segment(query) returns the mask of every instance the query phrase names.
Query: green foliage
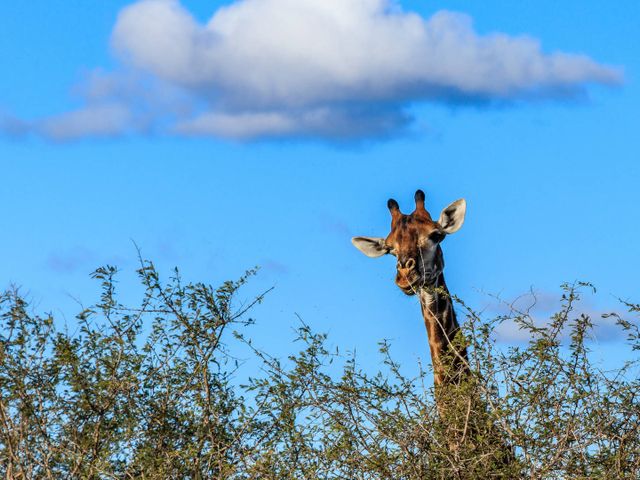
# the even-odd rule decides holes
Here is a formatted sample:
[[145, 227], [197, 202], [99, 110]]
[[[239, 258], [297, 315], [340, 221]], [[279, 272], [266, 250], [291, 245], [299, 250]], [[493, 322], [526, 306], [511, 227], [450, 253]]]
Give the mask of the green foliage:
[[[638, 366], [636, 357], [615, 372], [604, 372], [591, 362], [588, 339], [594, 325], [588, 316], [575, 314], [575, 303], [587, 284], [565, 285], [562, 308], [541, 328], [528, 312], [515, 312], [488, 321], [458, 300], [458, 310], [467, 314], [463, 333], [456, 341], [469, 343], [471, 374], [458, 384], [435, 390], [429, 386], [430, 373], [421, 370], [417, 378], [405, 378], [385, 341], [380, 346], [384, 367], [377, 373], [365, 372], [354, 357], [327, 349], [326, 335], [315, 333], [303, 322], [296, 332], [300, 350], [282, 361], [252, 346], [247, 312], [264, 297], [238, 309], [233, 297], [254, 272], [216, 288], [202, 284], [183, 284], [177, 271], [164, 283], [151, 263], [143, 262], [138, 274], [144, 289], [139, 306], [120, 305], [116, 291], [116, 268], [99, 268], [92, 276], [103, 285], [99, 302], [77, 315], [77, 329], [56, 330], [53, 317], [34, 314], [16, 289], [0, 294], [0, 474], [7, 478], [279, 479], [315, 479], [638, 478], [640, 471], [640, 383], [634, 374]], [[507, 349], [495, 343], [495, 327], [513, 321], [532, 336], [528, 344]], [[625, 302], [630, 318], [611, 314], [634, 351], [640, 350], [640, 336], [634, 318], [640, 306]], [[250, 350], [263, 367], [258, 378], [244, 378], [233, 354], [240, 347]]]

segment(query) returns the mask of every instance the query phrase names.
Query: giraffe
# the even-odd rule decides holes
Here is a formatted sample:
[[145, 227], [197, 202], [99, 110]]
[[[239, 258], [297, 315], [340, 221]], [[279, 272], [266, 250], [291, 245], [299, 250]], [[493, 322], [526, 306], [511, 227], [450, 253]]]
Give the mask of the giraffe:
[[[434, 374], [434, 384], [437, 388], [447, 383], [458, 382], [469, 371], [466, 348], [453, 341], [460, 328], [458, 324], [450, 295], [446, 285], [443, 272], [444, 262], [441, 243], [447, 235], [454, 233], [460, 229], [464, 221], [466, 209], [466, 202], [463, 198], [452, 203], [442, 211], [438, 221], [434, 221], [425, 207], [425, 193], [419, 189], [415, 194], [415, 210], [409, 215], [402, 214], [396, 200], [390, 199], [387, 204], [391, 214], [391, 231], [386, 238], [372, 237], [353, 237], [352, 244], [368, 257], [379, 257], [389, 253], [397, 258], [395, 283], [406, 295], [418, 295], [427, 332]], [[451, 360], [451, 364], [445, 364], [446, 357]]]
[[[448, 447], [456, 456], [464, 439], [474, 437], [479, 426], [492, 438], [491, 455], [483, 457], [497, 467], [496, 478], [517, 478], [518, 466], [513, 451], [493, 422], [486, 422], [486, 407], [473, 387], [473, 382], [462, 382], [463, 379], [471, 379], [466, 347], [462, 338], [456, 336], [460, 329], [444, 277], [444, 262], [441, 243], [447, 235], [457, 232], [463, 224], [466, 211], [466, 201], [462, 199], [454, 201], [441, 212], [438, 221], [434, 221], [425, 207], [425, 194], [421, 189], [415, 192], [415, 209], [410, 215], [401, 214], [397, 201], [390, 199], [387, 204], [391, 214], [391, 231], [387, 237], [353, 237], [352, 244], [368, 257], [379, 257], [389, 253], [397, 258], [395, 283], [406, 295], [418, 295], [427, 332], [433, 368], [437, 410], [441, 416], [448, 412]], [[456, 396], [448, 397], [443, 390], [448, 385], [463, 386], [466, 408], [455, 400]], [[467, 437], [467, 423], [470, 411], [474, 411], [475, 422], [469, 428], [470, 432]], [[505, 475], [497, 472], [504, 468], [510, 468]]]

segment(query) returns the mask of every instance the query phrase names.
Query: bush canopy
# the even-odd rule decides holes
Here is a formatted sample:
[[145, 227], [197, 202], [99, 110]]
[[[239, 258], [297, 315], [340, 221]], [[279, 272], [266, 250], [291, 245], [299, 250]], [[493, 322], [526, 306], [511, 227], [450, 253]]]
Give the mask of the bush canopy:
[[[489, 320], [455, 298], [464, 333], [457, 341], [468, 342], [472, 375], [462, 383], [434, 393], [429, 370], [422, 368], [414, 379], [404, 376], [386, 341], [380, 343], [381, 371], [372, 373], [358, 364], [354, 356], [328, 348], [327, 338], [302, 322], [297, 329], [298, 350], [282, 361], [253, 346], [249, 310], [265, 296], [239, 307], [234, 297], [254, 272], [216, 288], [202, 283], [184, 283], [176, 271], [164, 282], [151, 262], [142, 260], [138, 275], [144, 289], [138, 305], [121, 305], [116, 290], [116, 267], [97, 268], [92, 277], [101, 283], [100, 301], [76, 315], [77, 327], [66, 329], [50, 315], [36, 314], [17, 288], [0, 293], [0, 475], [8, 479], [340, 479], [483, 479], [495, 478], [570, 479], [638, 479], [640, 474], [640, 382], [637, 377], [640, 342], [637, 320], [640, 305], [622, 302], [629, 313], [609, 315], [624, 336], [633, 356], [617, 370], [605, 371], [592, 358], [589, 339], [594, 327], [592, 317], [577, 312], [576, 303], [590, 284], [564, 284], [561, 306], [542, 327], [529, 312], [516, 310]], [[508, 347], [496, 341], [496, 327], [512, 321], [531, 338], [520, 345]], [[234, 353], [240, 344], [262, 365], [258, 375], [246, 377]]]

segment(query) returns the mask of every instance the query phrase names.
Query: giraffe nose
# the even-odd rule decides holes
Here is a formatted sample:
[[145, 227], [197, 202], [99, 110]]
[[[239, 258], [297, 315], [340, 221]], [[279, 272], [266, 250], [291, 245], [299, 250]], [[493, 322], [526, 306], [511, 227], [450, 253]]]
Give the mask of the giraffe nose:
[[399, 270], [413, 270], [415, 267], [416, 263], [414, 259], [412, 258], [408, 258], [410, 259], [404, 260], [404, 265], [402, 260], [398, 261], [397, 268]]

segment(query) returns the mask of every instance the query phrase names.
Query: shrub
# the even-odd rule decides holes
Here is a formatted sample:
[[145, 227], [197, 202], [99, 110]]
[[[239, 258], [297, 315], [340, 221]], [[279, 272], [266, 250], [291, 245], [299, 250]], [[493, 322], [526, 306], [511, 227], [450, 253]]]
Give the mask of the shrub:
[[[563, 306], [542, 328], [528, 312], [514, 312], [487, 320], [457, 299], [459, 312], [466, 314], [463, 341], [469, 342], [472, 374], [468, 380], [439, 392], [437, 409], [428, 371], [421, 370], [416, 378], [404, 377], [386, 342], [380, 344], [384, 368], [378, 373], [367, 373], [351, 356], [328, 350], [325, 337], [301, 322], [296, 335], [303, 348], [282, 361], [252, 346], [247, 312], [263, 295], [244, 307], [235, 307], [234, 296], [254, 272], [216, 288], [200, 283], [184, 285], [177, 271], [164, 283], [151, 262], [142, 262], [138, 274], [144, 289], [140, 303], [133, 307], [120, 304], [116, 292], [115, 267], [98, 268], [92, 276], [103, 284], [99, 302], [77, 314], [78, 333], [67, 333], [50, 315], [35, 314], [16, 288], [0, 295], [0, 474], [7, 478], [133, 478], [316, 479], [637, 478], [640, 471], [640, 382], [634, 375], [639, 360], [633, 357], [617, 371], [603, 371], [591, 361], [588, 338], [593, 328], [591, 317], [575, 313], [575, 303], [588, 284], [563, 285]], [[495, 342], [495, 328], [506, 321], [514, 322], [531, 335], [529, 343], [507, 349]], [[625, 302], [630, 318], [611, 314], [635, 354], [640, 348], [640, 336], [634, 318], [640, 306]], [[250, 349], [262, 365], [262, 375], [243, 379], [233, 352], [240, 345]]]

